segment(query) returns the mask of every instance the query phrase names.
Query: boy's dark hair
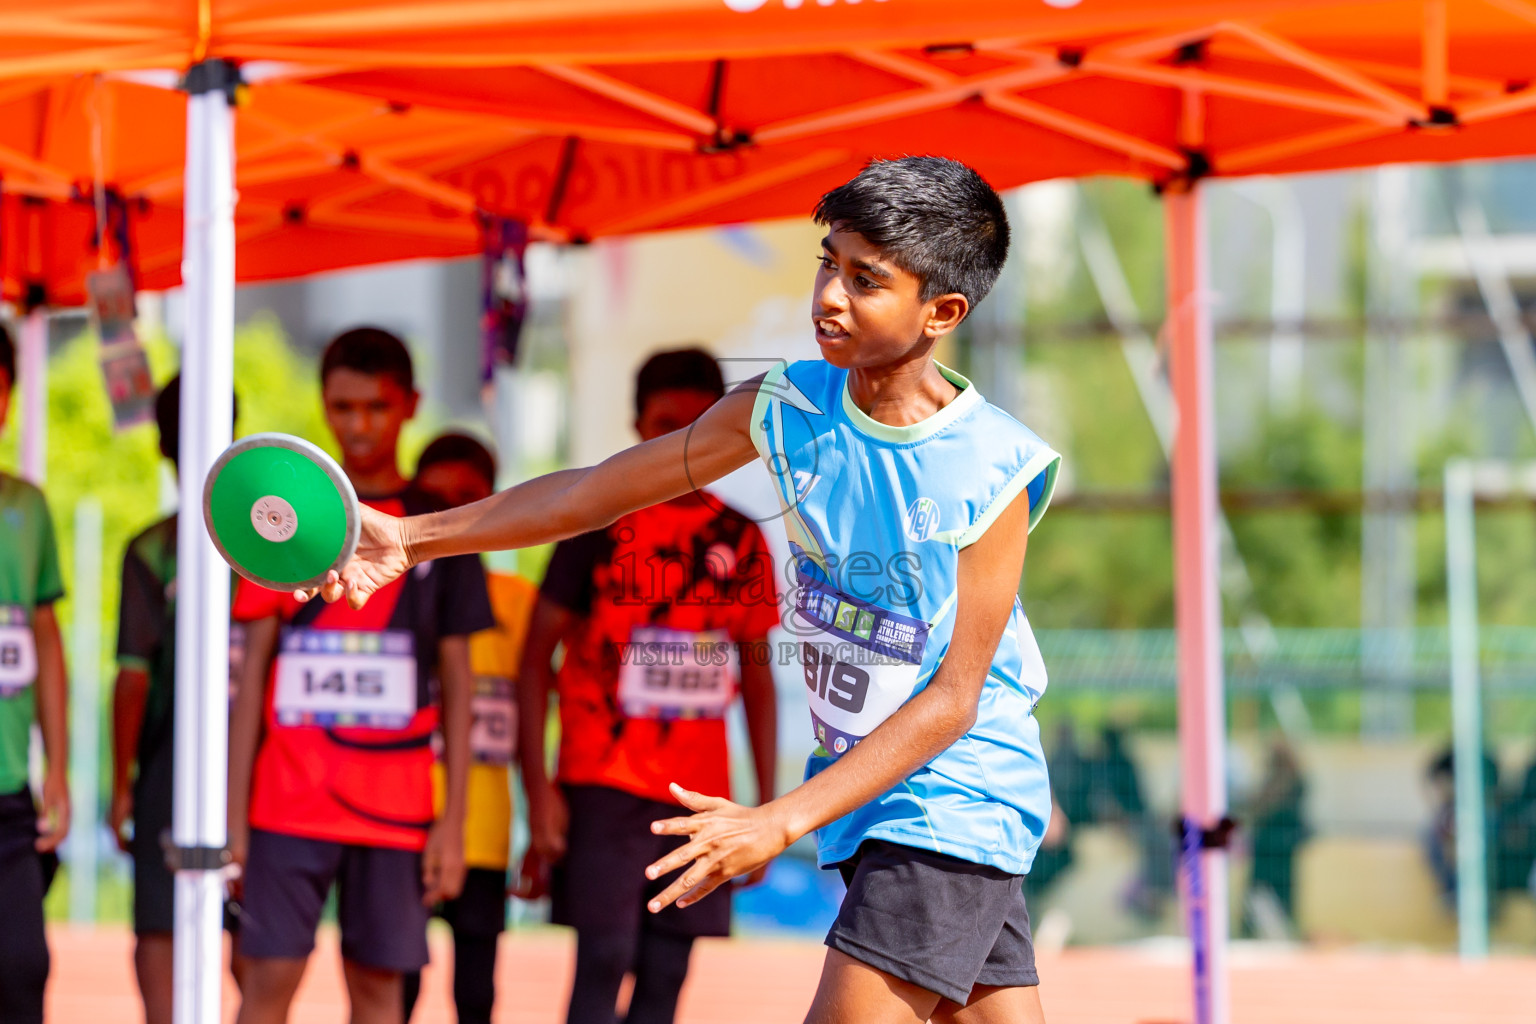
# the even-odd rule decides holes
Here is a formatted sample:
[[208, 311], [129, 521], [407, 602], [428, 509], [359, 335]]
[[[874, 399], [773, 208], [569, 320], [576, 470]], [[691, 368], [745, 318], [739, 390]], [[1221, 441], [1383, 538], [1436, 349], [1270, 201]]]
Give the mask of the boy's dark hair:
[[635, 393], [635, 411], [637, 416], [642, 414], [646, 400], [654, 393], [665, 390], [682, 389], [694, 390], [711, 394], [717, 399], [724, 395], [724, 381], [718, 362], [708, 353], [698, 346], [658, 352], [649, 357], [637, 373]]
[[461, 433], [448, 433], [435, 438], [422, 452], [418, 459], [416, 470], [418, 475], [431, 466], [446, 463], [463, 463], [468, 465], [482, 476], [484, 480], [494, 488], [497, 470], [495, 457], [484, 444], [472, 436]]
[[14, 386], [16, 382], [16, 358], [15, 347], [9, 332], [4, 325], [0, 323], [0, 372], [3, 372], [9, 385]]
[[340, 333], [327, 346], [321, 359], [320, 380], [323, 387], [330, 373], [338, 369], [346, 369], [372, 376], [384, 376], [393, 379], [408, 392], [415, 391], [412, 359], [403, 341], [393, 333], [377, 327], [359, 327]]
[[1003, 204], [996, 192], [969, 166], [947, 158], [924, 156], [871, 162], [853, 179], [825, 194], [815, 206], [814, 216], [816, 223], [860, 234], [899, 267], [922, 279], [921, 299], [925, 302], [940, 295], [957, 292], [965, 296], [973, 309], [988, 293], [999, 275], [1009, 250], [1009, 228]]
[[[179, 467], [180, 400], [181, 378], [178, 373], [162, 387], [155, 399], [155, 417], [159, 435], [159, 449], [162, 455]], [[238, 418], [238, 398], [232, 395], [232, 421]]]

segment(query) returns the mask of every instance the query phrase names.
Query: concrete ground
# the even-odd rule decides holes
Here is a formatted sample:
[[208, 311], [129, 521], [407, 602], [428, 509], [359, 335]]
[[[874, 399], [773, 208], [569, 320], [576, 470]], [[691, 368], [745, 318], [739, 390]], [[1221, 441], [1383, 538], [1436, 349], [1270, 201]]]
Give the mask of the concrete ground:
[[[1446, 955], [1315, 949], [1272, 949], [1239, 946], [1232, 954], [1233, 1021], [1250, 1024], [1527, 1024], [1536, 1005], [1536, 958], [1500, 958], [1469, 967]], [[1067, 949], [1041, 958], [1042, 998], [1052, 1024], [1168, 1024], [1190, 1020], [1186, 953], [1175, 943], [1135, 947]], [[798, 1024], [813, 992], [823, 952], [814, 942], [744, 939], [700, 943], [682, 1006], [680, 1024]], [[130, 963], [131, 935], [119, 928], [75, 929], [56, 927], [50, 932], [54, 967], [49, 990], [49, 1024], [103, 1024], [138, 1020]], [[559, 1024], [570, 979], [571, 945], [565, 932], [543, 929], [504, 938], [499, 966], [498, 1024]], [[347, 1014], [334, 933], [326, 932], [301, 989], [292, 1024], [342, 1024]], [[448, 1024], [453, 1018], [447, 1000], [446, 967], [427, 970], [418, 1024]], [[434, 963], [448, 963], [446, 935], [434, 932]], [[232, 1017], [236, 994], [229, 986], [225, 1018]]]

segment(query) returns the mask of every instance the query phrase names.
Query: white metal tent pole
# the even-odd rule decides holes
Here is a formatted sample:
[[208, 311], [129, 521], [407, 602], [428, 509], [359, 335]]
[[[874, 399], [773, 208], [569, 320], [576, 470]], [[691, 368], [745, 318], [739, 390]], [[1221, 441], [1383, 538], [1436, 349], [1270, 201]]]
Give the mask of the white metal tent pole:
[[1488, 956], [1489, 927], [1483, 757], [1474, 506], [1476, 483], [1474, 465], [1461, 459], [1447, 462], [1444, 473], [1444, 508], [1446, 539], [1447, 595], [1450, 643], [1458, 937], [1459, 952], [1464, 959], [1480, 959]]
[[70, 785], [72, 806], [80, 825], [67, 838], [66, 861], [70, 871], [70, 921], [76, 924], [93, 925], [96, 919], [100, 829], [98, 824], [101, 688], [101, 600], [103, 513], [100, 501], [87, 495], [76, 504], [74, 518], [73, 616], [69, 665], [71, 669], [70, 704]]
[[1225, 728], [1219, 582], [1219, 528], [1213, 388], [1213, 359], [1201, 189], [1196, 185], [1164, 192], [1170, 380], [1178, 419], [1172, 454], [1172, 510], [1179, 668], [1178, 691], [1183, 834], [1180, 875], [1193, 951], [1194, 1024], [1226, 1024], [1229, 1018], [1226, 954], [1228, 927], [1227, 862], [1223, 845], [1226, 833]]
[[18, 371], [22, 396], [22, 421], [20, 425], [20, 476], [36, 485], [43, 486], [46, 476], [47, 430], [47, 358], [48, 322], [46, 310], [39, 308], [28, 314], [20, 327]]
[[229, 574], [202, 525], [202, 492], [206, 473], [231, 440], [234, 259], [233, 119], [230, 101], [237, 78], [234, 67], [218, 60], [193, 65], [186, 75], [187, 111], [183, 275], [187, 318], [182, 349], [175, 732], [175, 785], [172, 834], [176, 855], [175, 1024], [201, 1024], [221, 1020], [223, 853], [226, 842]]

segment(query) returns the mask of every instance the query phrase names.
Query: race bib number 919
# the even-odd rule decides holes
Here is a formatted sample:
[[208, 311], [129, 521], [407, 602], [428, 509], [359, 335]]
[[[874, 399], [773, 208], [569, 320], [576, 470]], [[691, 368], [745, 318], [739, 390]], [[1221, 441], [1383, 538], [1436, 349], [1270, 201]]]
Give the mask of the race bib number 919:
[[793, 631], [801, 637], [800, 653], [815, 735], [822, 748], [833, 756], [843, 754], [899, 708], [915, 690], [930, 624], [857, 599], [803, 573], [800, 577]]
[[417, 671], [412, 634], [402, 631], [371, 632], [297, 629], [284, 630], [277, 665], [274, 707], [278, 724], [334, 726], [353, 728], [401, 729], [409, 724], [417, 709]]
[[16, 696], [34, 684], [37, 671], [36, 651], [33, 631], [26, 609], [19, 606], [0, 606], [0, 698]]

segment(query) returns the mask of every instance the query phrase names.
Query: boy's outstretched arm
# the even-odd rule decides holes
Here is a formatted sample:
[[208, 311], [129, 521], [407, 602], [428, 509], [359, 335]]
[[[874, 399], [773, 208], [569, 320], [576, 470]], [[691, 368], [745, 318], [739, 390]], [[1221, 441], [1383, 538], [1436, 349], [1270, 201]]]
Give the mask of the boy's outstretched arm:
[[960, 552], [954, 632], [948, 651], [929, 684], [865, 738], [821, 772], [782, 797], [754, 809], [673, 787], [674, 795], [696, 814], [654, 823], [655, 833], [691, 836], [689, 842], [647, 868], [647, 877], [657, 878], [692, 862], [679, 878], [648, 905], [653, 913], [676, 901], [681, 907], [694, 903], [731, 878], [754, 871], [804, 835], [847, 814], [886, 792], [962, 737], [976, 721], [981, 690], [1016, 599], [1027, 544], [1029, 495], [1022, 492], [978, 540]]
[[68, 678], [63, 648], [54, 605], [38, 605], [34, 613], [33, 628], [37, 654], [36, 715], [42, 737], [46, 763], [42, 794], [40, 836], [36, 841], [36, 848], [43, 853], [55, 850], [69, 832], [71, 815], [70, 796], [67, 776], [68, 754]]
[[749, 427], [760, 378], [747, 382], [712, 406], [693, 426], [626, 449], [593, 467], [556, 472], [525, 482], [477, 503], [435, 514], [398, 519], [363, 507], [361, 539], [355, 557], [320, 588], [295, 594], [304, 601], [318, 593], [330, 602], [345, 596], [352, 607], [361, 607], [370, 595], [418, 563], [440, 557], [532, 546], [552, 542], [605, 526], [629, 512], [669, 500], [712, 482], [757, 458]]

